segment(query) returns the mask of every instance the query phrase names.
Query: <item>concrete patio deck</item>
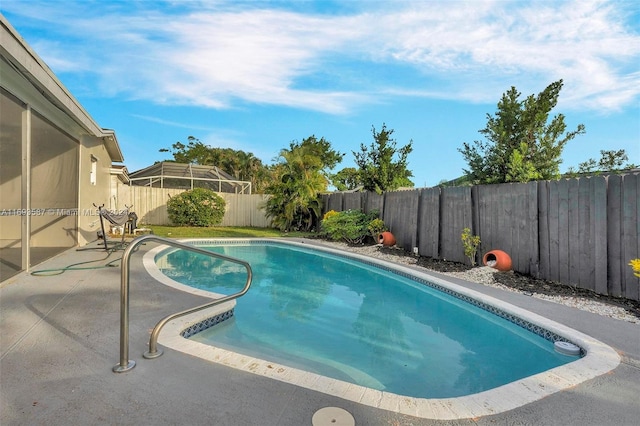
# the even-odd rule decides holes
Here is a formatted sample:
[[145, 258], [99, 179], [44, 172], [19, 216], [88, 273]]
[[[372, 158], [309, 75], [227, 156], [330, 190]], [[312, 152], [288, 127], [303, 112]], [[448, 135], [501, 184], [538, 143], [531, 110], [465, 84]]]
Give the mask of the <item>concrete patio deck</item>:
[[[589, 335], [613, 347], [622, 355], [622, 363], [610, 373], [511, 411], [479, 418], [448, 421], [420, 419], [366, 406], [321, 393], [209, 362], [166, 348], [163, 356], [152, 361], [143, 358], [151, 328], [166, 315], [204, 303], [207, 299], [173, 289], [154, 281], [142, 267], [142, 254], [156, 245], [149, 244], [133, 255], [131, 263], [130, 357], [138, 363], [133, 370], [118, 375], [111, 370], [119, 359], [120, 268], [111, 268], [68, 271], [61, 275], [43, 277], [21, 274], [4, 282], [0, 290], [0, 422], [3, 426], [24, 425], [310, 425], [313, 414], [324, 406], [340, 407], [350, 412], [358, 425], [427, 425], [446, 424], [469, 425], [531, 424], [540, 425], [637, 425], [640, 418], [640, 325], [627, 323], [522, 295], [433, 274], [541, 315]], [[57, 268], [84, 261], [105, 258], [104, 250], [70, 250], [38, 266], [36, 270]], [[122, 251], [94, 264], [101, 265], [120, 256]]]

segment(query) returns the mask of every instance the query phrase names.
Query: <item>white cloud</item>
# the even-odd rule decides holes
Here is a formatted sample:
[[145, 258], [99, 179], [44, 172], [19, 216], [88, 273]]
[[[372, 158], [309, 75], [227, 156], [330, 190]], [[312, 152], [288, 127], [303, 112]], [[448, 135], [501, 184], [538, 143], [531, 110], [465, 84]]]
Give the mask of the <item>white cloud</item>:
[[[109, 7], [98, 17], [72, 10], [84, 7], [81, 2], [62, 10], [49, 8], [37, 19], [46, 20], [66, 37], [75, 32], [66, 45], [60, 40], [39, 51], [56, 72], [94, 72], [100, 87], [107, 94], [171, 104], [197, 105], [214, 108], [234, 108], [243, 102], [280, 105], [342, 114], [361, 104], [376, 102], [375, 94], [390, 93], [466, 100], [474, 102], [494, 102], [500, 94], [514, 84], [525, 95], [542, 90], [547, 84], [561, 78], [566, 82], [561, 98], [567, 107], [612, 111], [636, 101], [640, 93], [638, 79], [640, 52], [640, 34], [625, 23], [623, 3], [571, 1], [567, 2], [472, 1], [466, 2], [376, 2], [374, 11], [366, 2], [359, 5], [361, 12], [348, 15], [313, 15], [273, 8], [267, 2], [246, 4], [210, 3], [204, 8], [195, 9], [196, 3], [187, 3], [192, 10], [168, 2], [164, 7], [146, 11], [147, 3], [137, 4], [137, 8]], [[369, 70], [403, 68], [403, 79], [383, 79]], [[304, 80], [321, 74], [328, 76], [322, 88], [306, 86]], [[76, 58], [82, 58], [82, 65], [74, 68]]]
[[74, 73], [90, 71], [90, 69], [85, 61], [79, 60], [78, 56], [74, 57], [68, 56], [65, 48], [58, 41], [44, 40], [40, 40], [31, 46], [35, 52], [46, 52], [48, 66], [57, 72], [63, 72]]
[[497, 81], [524, 80], [531, 90], [542, 89], [546, 84], [561, 78], [565, 80], [565, 92], [577, 105], [609, 109], [633, 102], [640, 92], [640, 87], [632, 76], [637, 70], [640, 53], [640, 35], [625, 29], [613, 3], [601, 2], [537, 2], [531, 3], [487, 2], [460, 3], [428, 3], [420, 10], [401, 11], [387, 17], [384, 27], [390, 29], [377, 39], [388, 57], [420, 67], [427, 76], [447, 74], [449, 80], [454, 81], [448, 88], [454, 90], [449, 96], [468, 99], [471, 92], [477, 101], [496, 99], [495, 86]]
[[157, 117], [150, 116], [137, 114], [131, 114], [131, 118], [132, 117], [155, 123], [160, 124], [167, 126], [174, 127], [185, 128], [193, 130], [200, 130], [211, 131], [214, 130], [210, 127], [206, 127], [178, 122], [164, 119]]

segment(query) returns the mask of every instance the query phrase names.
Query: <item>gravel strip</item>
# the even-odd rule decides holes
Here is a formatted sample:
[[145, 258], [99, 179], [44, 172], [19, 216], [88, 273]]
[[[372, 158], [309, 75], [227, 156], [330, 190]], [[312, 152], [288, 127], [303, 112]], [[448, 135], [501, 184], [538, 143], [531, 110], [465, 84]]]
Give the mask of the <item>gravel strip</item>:
[[[576, 296], [542, 294], [524, 291], [501, 284], [495, 278], [496, 270], [487, 266], [482, 266], [469, 269], [465, 271], [445, 272], [438, 270], [436, 272], [468, 281], [509, 291], [528, 295], [540, 299], [557, 303], [626, 322], [640, 324], [640, 318], [622, 307], [589, 298]], [[410, 265], [428, 270], [430, 269], [417, 264], [418, 257], [406, 255], [398, 255], [381, 251], [380, 246], [376, 245], [351, 246], [345, 243], [339, 242], [322, 241], [322, 244], [338, 249], [388, 261], [403, 264]]]

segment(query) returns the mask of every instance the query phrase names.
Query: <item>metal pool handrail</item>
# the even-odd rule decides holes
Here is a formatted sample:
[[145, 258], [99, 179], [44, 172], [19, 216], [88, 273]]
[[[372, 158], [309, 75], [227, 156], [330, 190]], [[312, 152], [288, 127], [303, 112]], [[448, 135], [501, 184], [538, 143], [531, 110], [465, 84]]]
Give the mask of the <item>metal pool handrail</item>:
[[249, 290], [252, 279], [252, 270], [250, 265], [245, 261], [222, 255], [187, 244], [181, 243], [173, 240], [152, 235], [144, 235], [135, 239], [129, 244], [122, 257], [121, 264], [121, 284], [120, 347], [120, 362], [112, 370], [117, 373], [126, 372], [135, 367], [135, 361], [129, 359], [129, 291], [130, 257], [137, 247], [144, 242], [153, 241], [212, 257], [243, 265], [247, 271], [247, 280], [243, 288], [240, 292], [225, 296], [203, 305], [167, 316], [158, 322], [151, 333], [149, 344], [149, 349], [143, 356], [149, 359], [159, 357], [163, 352], [157, 348], [157, 340], [162, 327], [168, 322], [175, 318], [233, 300], [243, 295]]

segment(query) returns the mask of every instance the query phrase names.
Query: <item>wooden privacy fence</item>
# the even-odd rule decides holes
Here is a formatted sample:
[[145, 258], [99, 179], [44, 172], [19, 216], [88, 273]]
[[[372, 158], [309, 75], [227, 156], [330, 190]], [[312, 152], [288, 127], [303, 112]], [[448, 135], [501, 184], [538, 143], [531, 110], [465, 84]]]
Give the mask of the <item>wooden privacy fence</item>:
[[[139, 223], [159, 225], [171, 225], [168, 214], [166, 205], [170, 198], [186, 190], [183, 189], [175, 189], [122, 185], [117, 188], [117, 206], [123, 208], [125, 204], [129, 206], [133, 206], [132, 210], [137, 214]], [[246, 194], [216, 193], [226, 200], [226, 211], [221, 226], [270, 227], [270, 222], [260, 208], [261, 204], [266, 201], [268, 196], [263, 194]]]
[[532, 276], [595, 291], [601, 294], [640, 300], [640, 279], [634, 276], [628, 261], [640, 257], [640, 174], [633, 174], [587, 177], [549, 181], [464, 187], [434, 188], [388, 192], [382, 195], [371, 193], [336, 193], [324, 195], [324, 211], [358, 209], [368, 212], [377, 209], [385, 223], [395, 235], [398, 246], [410, 251], [417, 247], [419, 255], [468, 263], [461, 239], [462, 230], [467, 227], [482, 239], [476, 261], [481, 262], [482, 255], [493, 248], [503, 250], [511, 256], [514, 270]]

